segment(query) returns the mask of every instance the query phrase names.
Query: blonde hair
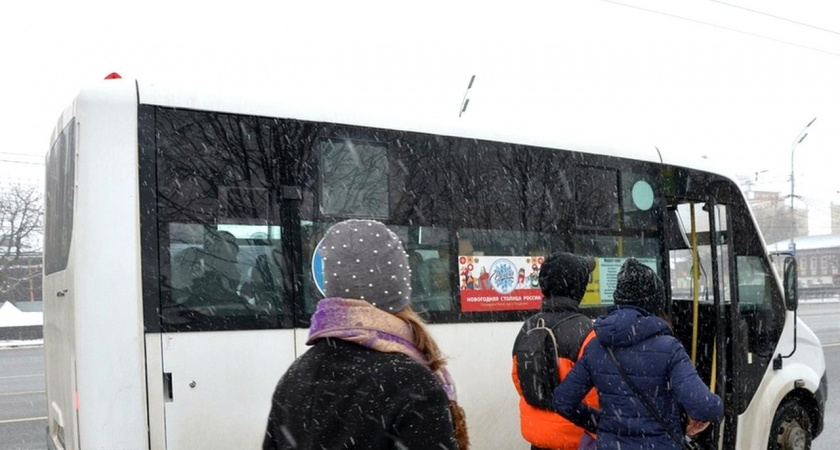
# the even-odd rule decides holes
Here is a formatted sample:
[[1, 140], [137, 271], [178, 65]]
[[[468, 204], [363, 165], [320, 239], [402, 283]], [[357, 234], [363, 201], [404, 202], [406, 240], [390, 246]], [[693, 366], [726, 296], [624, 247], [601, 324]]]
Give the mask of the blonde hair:
[[433, 373], [445, 367], [447, 361], [436, 342], [428, 331], [425, 321], [409, 306], [404, 309], [393, 314], [409, 324], [413, 332], [414, 345], [427, 359], [429, 368]]

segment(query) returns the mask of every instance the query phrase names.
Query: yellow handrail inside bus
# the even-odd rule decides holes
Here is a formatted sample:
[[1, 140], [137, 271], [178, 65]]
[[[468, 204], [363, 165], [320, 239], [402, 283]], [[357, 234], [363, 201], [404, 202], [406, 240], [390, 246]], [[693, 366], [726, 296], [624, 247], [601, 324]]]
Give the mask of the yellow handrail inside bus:
[[696, 221], [695, 214], [695, 204], [691, 202], [690, 207], [691, 233], [692, 258], [693, 298], [692, 334], [691, 357], [692, 363], [696, 365], [697, 344], [698, 336], [699, 302], [699, 289], [700, 285], [699, 280], [699, 257], [697, 241]]
[[717, 371], [716, 363], [716, 356], [717, 358], [716, 349], [716, 337], [713, 342], [713, 346], [712, 365], [711, 369], [710, 388], [711, 393], [716, 391], [716, 369]]

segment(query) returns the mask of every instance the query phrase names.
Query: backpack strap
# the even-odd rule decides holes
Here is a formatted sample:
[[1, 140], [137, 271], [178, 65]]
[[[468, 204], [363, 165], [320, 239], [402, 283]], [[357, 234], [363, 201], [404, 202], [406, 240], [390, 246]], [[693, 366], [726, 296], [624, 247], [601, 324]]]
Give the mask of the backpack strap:
[[[535, 326], [526, 332], [526, 335], [534, 331], [538, 330], [547, 332], [552, 341], [553, 345], [554, 360], [556, 361], [559, 360], [558, 345], [556, 337], [554, 333], [554, 327], [547, 327], [545, 323], [545, 319], [541, 317], [537, 319]], [[555, 326], [569, 319], [567, 318], [558, 322]], [[560, 368], [558, 364], [558, 374]]]
[[[550, 327], [545, 326], [545, 321], [543, 316], [536, 320], [538, 325], [529, 330], [529, 333], [535, 329], [542, 329], [548, 333], [551, 338], [553, 346], [554, 361], [556, 366], [558, 376], [560, 381], [565, 378], [565, 376], [571, 369], [574, 362], [565, 358], [561, 359], [559, 352], [559, 344], [557, 340], [555, 332], [561, 324], [579, 317], [586, 317], [582, 314], [578, 313], [571, 313], [562, 317]], [[539, 325], [541, 322], [543, 326]]]
[[559, 355], [557, 350], [558, 344], [555, 334], [555, 330], [562, 324], [578, 317], [586, 317], [582, 314], [578, 313], [572, 313], [566, 316], [561, 317], [559, 320], [550, 326], [546, 324], [545, 317], [546, 313], [541, 313], [537, 319], [534, 327], [527, 331], [526, 334], [536, 329], [544, 329], [550, 333], [555, 349], [555, 356], [559, 358]]

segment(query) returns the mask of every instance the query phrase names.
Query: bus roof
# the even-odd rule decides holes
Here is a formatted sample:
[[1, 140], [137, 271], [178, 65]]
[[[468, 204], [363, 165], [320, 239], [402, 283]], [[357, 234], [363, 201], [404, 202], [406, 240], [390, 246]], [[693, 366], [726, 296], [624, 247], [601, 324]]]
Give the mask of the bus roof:
[[[358, 96], [347, 98], [316, 92], [299, 90], [292, 86], [279, 86], [271, 90], [240, 85], [235, 87], [220, 86], [198, 88], [191, 86], [167, 85], [136, 80], [137, 96], [140, 104], [145, 104], [199, 110], [334, 123], [444, 135], [561, 149], [675, 165], [720, 174], [734, 181], [725, 165], [672, 149], [664, 149], [660, 152], [654, 145], [610, 141], [610, 129], [605, 127], [597, 136], [592, 133], [578, 132], [572, 127], [535, 125], [517, 112], [493, 116], [498, 117], [507, 116], [505, 120], [486, 121], [470, 118], [468, 109], [460, 119], [455, 111], [445, 117], [421, 105], [405, 104], [377, 95], [362, 103], [358, 101]], [[135, 83], [135, 80], [115, 79], [98, 82], [86, 89], [96, 89], [104, 83]]]

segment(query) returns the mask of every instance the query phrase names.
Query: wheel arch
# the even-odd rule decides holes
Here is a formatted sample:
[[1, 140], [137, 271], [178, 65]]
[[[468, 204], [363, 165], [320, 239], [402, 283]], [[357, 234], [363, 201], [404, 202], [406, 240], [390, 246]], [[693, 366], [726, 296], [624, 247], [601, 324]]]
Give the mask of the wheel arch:
[[820, 409], [818, 400], [814, 394], [808, 390], [803, 388], [796, 388], [787, 394], [782, 400], [777, 408], [777, 411], [786, 401], [791, 400], [795, 401], [803, 407], [808, 414], [810, 425], [812, 438], [818, 437], [823, 428], [823, 415]]

